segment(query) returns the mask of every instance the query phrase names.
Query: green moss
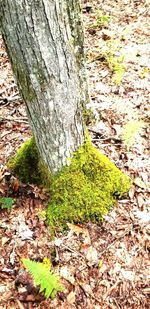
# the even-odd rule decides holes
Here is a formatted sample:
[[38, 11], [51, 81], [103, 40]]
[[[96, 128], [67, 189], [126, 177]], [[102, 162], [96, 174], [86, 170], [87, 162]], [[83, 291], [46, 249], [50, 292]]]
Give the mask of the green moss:
[[61, 228], [65, 226], [67, 221], [68, 222], [82, 223], [90, 221], [97, 222], [102, 220], [103, 215], [106, 215], [115, 202], [117, 198], [119, 198], [127, 193], [131, 185], [129, 178], [120, 171], [107, 157], [102, 154], [92, 145], [90, 141], [87, 141], [74, 155], [69, 166], [64, 167], [61, 172], [54, 176], [50, 190], [51, 192], [51, 201], [47, 211], [48, 223], [54, 228]]
[[23, 144], [18, 150], [15, 156], [9, 160], [8, 165], [9, 168], [13, 171], [15, 175], [17, 175], [20, 180], [26, 183], [42, 183], [42, 170], [40, 164], [40, 159], [38, 151], [35, 143], [34, 138], [31, 138]]
[[21, 146], [21, 147], [17, 152], [16, 156], [9, 161], [9, 166], [18, 177], [21, 180], [25, 182], [43, 184], [49, 188], [51, 193], [51, 200], [47, 210], [48, 223], [51, 225], [52, 229], [57, 228], [61, 229], [65, 227], [67, 222], [83, 223], [88, 221], [99, 222], [115, 203], [116, 199], [121, 197], [128, 192], [131, 183], [128, 177], [121, 172], [110, 160], [96, 149], [89, 140], [75, 152], [72, 159], [70, 159], [69, 165], [64, 167], [58, 174], [51, 176], [44, 164], [41, 162], [37, 148], [34, 139], [31, 138]]
[[82, 111], [82, 113], [84, 121], [85, 124], [88, 125], [92, 123], [95, 123], [96, 119], [96, 118], [93, 111], [91, 110], [93, 109], [88, 109], [84, 107]]

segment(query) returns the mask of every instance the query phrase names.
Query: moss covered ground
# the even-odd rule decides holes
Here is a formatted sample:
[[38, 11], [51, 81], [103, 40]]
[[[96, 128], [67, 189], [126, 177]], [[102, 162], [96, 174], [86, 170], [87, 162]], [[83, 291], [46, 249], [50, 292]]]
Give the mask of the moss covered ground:
[[[49, 225], [53, 228], [60, 228], [65, 227], [67, 222], [83, 223], [88, 221], [99, 222], [108, 212], [115, 203], [117, 199], [123, 196], [128, 192], [131, 183], [128, 177], [123, 173], [104, 155], [99, 152], [92, 144], [90, 140], [88, 140], [73, 155], [72, 159], [68, 159], [68, 166], [63, 167], [59, 173], [50, 177], [51, 179], [51, 184], [49, 187], [51, 194], [51, 200], [47, 210], [47, 217]], [[12, 159], [9, 165], [22, 181], [41, 183], [46, 182], [43, 178], [44, 174], [39, 163], [39, 155], [34, 140], [30, 139], [19, 149], [14, 159]]]

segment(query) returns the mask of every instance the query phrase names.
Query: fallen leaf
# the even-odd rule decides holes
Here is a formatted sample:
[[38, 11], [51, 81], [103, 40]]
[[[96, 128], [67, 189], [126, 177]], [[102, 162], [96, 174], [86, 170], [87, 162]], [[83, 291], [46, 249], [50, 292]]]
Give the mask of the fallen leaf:
[[92, 266], [98, 264], [99, 260], [98, 259], [98, 255], [97, 251], [93, 246], [83, 245], [81, 249], [84, 254], [86, 259], [89, 266]]
[[137, 198], [137, 203], [140, 209], [145, 203], [145, 201], [143, 197], [141, 196], [143, 195], [137, 195], [136, 200]]
[[135, 213], [135, 216], [143, 223], [149, 222], [150, 220], [150, 212], [144, 211], [138, 211], [138, 209]]
[[62, 268], [61, 266], [60, 273], [61, 278], [62, 277], [68, 281], [72, 284], [74, 285], [75, 283], [75, 278], [74, 277], [70, 272], [67, 266], [63, 266]]
[[73, 304], [75, 301], [75, 293], [76, 292], [72, 291], [68, 294], [67, 299], [67, 301], [71, 304]]
[[58, 238], [55, 238], [54, 243], [56, 247], [60, 247], [61, 246], [63, 242], [62, 239]]
[[135, 193], [136, 189], [135, 191], [135, 186], [132, 186], [130, 189], [128, 194], [131, 200], [134, 198]]
[[81, 233], [84, 239], [84, 243], [89, 244], [91, 243], [91, 241], [89, 233], [87, 229], [85, 228], [80, 227], [82, 226], [71, 224], [72, 223], [67, 223], [68, 226], [70, 230], [78, 236], [79, 236]]
[[125, 270], [121, 269], [121, 273], [124, 279], [126, 279], [130, 281], [133, 281], [135, 276], [135, 272], [129, 270]]
[[1, 285], [0, 286], [0, 294], [2, 294], [6, 292], [7, 290], [7, 286], [3, 284]]
[[2, 246], [4, 246], [10, 239], [6, 237], [2, 237]]
[[139, 187], [143, 189], [146, 189], [146, 185], [145, 184], [140, 177], [136, 177], [134, 180], [134, 184]]
[[10, 255], [9, 258], [10, 264], [12, 265], [16, 264], [15, 263], [16, 254], [14, 250], [13, 250]]
[[111, 33], [111, 31], [107, 29], [103, 29], [102, 35], [102, 39], [105, 40], [109, 40], [114, 36], [113, 33], [112, 31]]

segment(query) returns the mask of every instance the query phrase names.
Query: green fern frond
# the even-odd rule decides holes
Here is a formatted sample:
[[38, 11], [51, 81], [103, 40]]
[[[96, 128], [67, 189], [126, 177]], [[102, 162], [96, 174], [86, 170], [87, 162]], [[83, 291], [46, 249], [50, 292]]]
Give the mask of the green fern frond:
[[50, 263], [44, 262], [42, 263], [33, 261], [29, 259], [22, 259], [23, 264], [27, 269], [30, 273], [32, 275], [35, 285], [40, 286], [40, 292], [44, 292], [46, 298], [50, 298], [49, 297], [53, 298], [55, 297], [57, 292], [63, 290], [63, 286], [60, 284], [59, 277], [50, 270]]

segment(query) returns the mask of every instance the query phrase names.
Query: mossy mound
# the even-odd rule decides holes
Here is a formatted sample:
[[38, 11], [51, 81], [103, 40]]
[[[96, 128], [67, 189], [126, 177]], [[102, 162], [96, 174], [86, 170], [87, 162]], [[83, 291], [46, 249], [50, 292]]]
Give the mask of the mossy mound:
[[53, 229], [65, 227], [67, 222], [83, 223], [88, 221], [99, 222], [115, 203], [116, 199], [121, 197], [127, 193], [130, 187], [131, 183], [128, 177], [124, 174], [105, 156], [96, 149], [89, 140], [74, 153], [73, 157], [70, 161], [68, 166], [63, 167], [62, 171], [52, 177], [41, 161], [34, 139], [31, 138], [21, 146], [15, 157], [10, 160], [8, 165], [19, 178], [22, 182], [31, 183], [43, 184], [51, 191], [51, 201], [47, 209], [47, 214], [48, 222]]
[[12, 170], [15, 175], [17, 175], [20, 180], [26, 183], [41, 183], [41, 178], [42, 178], [41, 174], [41, 170], [39, 165], [40, 157], [39, 159], [39, 154], [35, 143], [34, 138], [31, 138], [23, 144], [17, 151], [16, 155], [12, 158], [10, 159], [8, 163], [8, 167]]
[[121, 197], [127, 193], [130, 187], [131, 183], [128, 177], [119, 170], [107, 157], [102, 154], [92, 145], [90, 141], [87, 141], [74, 155], [69, 166], [64, 167], [61, 172], [54, 176], [50, 190], [51, 192], [51, 201], [47, 211], [48, 223], [54, 228], [61, 228], [66, 225], [66, 222], [84, 223], [89, 221], [96, 222], [102, 220], [103, 216], [108, 213], [108, 212], [115, 202], [117, 198]]

